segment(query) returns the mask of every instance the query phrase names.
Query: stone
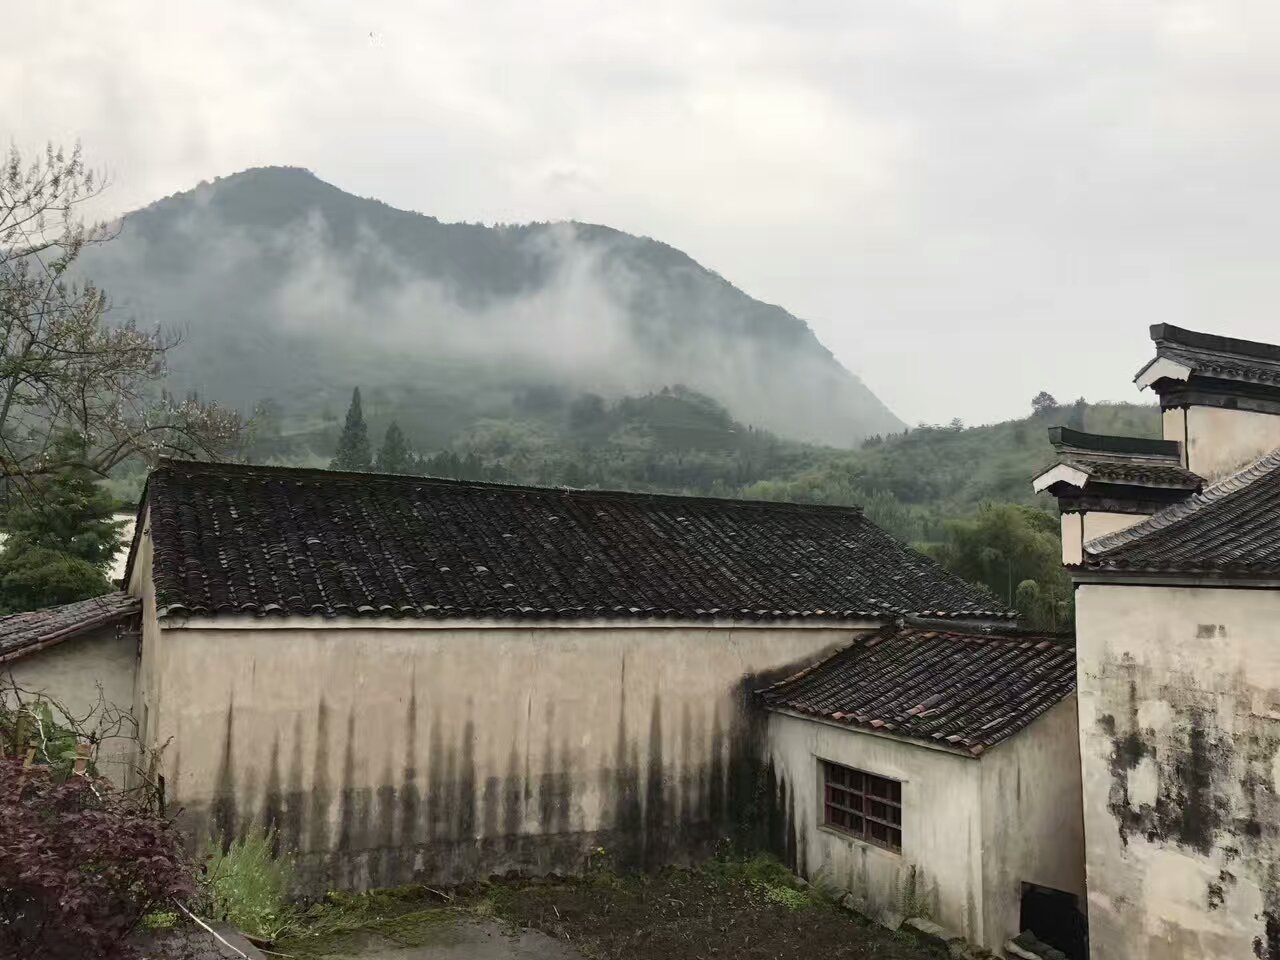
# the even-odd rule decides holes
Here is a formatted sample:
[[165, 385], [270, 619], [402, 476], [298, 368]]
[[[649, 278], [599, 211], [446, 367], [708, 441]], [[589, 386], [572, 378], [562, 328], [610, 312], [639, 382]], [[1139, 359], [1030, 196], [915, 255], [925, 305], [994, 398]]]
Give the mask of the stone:
[[1020, 944], [1015, 940], [1009, 940], [1005, 945], [1006, 954], [1011, 957], [1021, 958], [1021, 960], [1043, 960], [1038, 953], [1033, 952]]
[[838, 901], [840, 907], [849, 912], [861, 915], [864, 913], [864, 903], [852, 893], [847, 893]]
[[947, 928], [921, 917], [914, 917], [906, 920], [904, 926], [911, 929], [925, 942], [943, 949], [949, 949], [949, 945], [954, 941], [958, 940], [964, 942], [963, 938]]

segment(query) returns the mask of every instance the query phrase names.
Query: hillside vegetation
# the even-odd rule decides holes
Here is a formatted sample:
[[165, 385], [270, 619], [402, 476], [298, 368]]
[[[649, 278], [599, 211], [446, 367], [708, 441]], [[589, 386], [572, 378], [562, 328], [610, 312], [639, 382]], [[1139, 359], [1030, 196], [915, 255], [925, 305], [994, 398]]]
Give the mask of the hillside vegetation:
[[[859, 450], [846, 450], [791, 441], [737, 421], [716, 401], [686, 387], [677, 386], [609, 402], [597, 395], [542, 389], [519, 397], [503, 415], [477, 419], [442, 446], [431, 446], [406, 429], [413, 458], [410, 472], [489, 481], [605, 488], [862, 506], [870, 517], [903, 540], [923, 545], [945, 539], [947, 522], [972, 516], [983, 502], [1013, 503], [1050, 511], [1053, 501], [1032, 494], [1031, 478], [1053, 456], [1046, 430], [1052, 425], [1070, 425], [1096, 432], [1158, 437], [1161, 422], [1157, 406], [1131, 404], [1079, 404], [1052, 408], [1019, 420], [972, 428], [957, 425], [927, 426], [868, 439]], [[260, 463], [327, 466], [336, 447], [342, 422], [336, 413], [323, 417], [287, 415], [270, 401], [262, 407], [245, 458]], [[375, 452], [393, 418], [366, 399], [364, 410]], [[113, 492], [126, 499], [140, 491], [143, 472], [136, 466], [112, 479]]]
[[521, 413], [548, 391], [591, 392], [610, 400], [644, 395], [679, 382], [713, 398], [739, 419], [789, 437], [848, 447], [871, 435], [905, 426], [819, 342], [807, 324], [780, 307], [758, 301], [674, 247], [602, 226], [572, 222], [501, 226], [446, 222], [348, 194], [297, 168], [247, 170], [162, 200], [124, 217], [117, 239], [82, 255], [81, 272], [111, 294], [114, 319], [180, 329], [185, 342], [171, 356], [170, 390], [232, 405], [245, 413], [267, 398], [315, 434], [343, 413], [353, 385], [361, 384], [371, 413], [394, 418], [423, 445], [441, 447], [479, 421]]

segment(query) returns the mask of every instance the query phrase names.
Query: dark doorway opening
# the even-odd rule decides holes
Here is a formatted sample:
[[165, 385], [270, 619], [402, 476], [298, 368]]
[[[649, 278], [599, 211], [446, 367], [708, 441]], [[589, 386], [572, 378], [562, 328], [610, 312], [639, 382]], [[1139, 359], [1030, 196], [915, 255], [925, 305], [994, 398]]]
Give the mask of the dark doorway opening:
[[1020, 930], [1032, 932], [1036, 939], [1061, 951], [1071, 960], [1087, 960], [1088, 952], [1087, 920], [1078, 896], [1062, 891], [1023, 882], [1021, 899]]

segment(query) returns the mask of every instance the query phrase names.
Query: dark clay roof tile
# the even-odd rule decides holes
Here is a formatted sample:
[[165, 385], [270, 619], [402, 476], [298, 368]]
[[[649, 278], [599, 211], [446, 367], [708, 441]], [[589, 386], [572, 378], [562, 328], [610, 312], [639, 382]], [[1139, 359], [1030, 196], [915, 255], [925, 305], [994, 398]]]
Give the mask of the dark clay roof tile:
[[191, 615], [236, 612], [344, 616], [624, 617], [858, 618], [924, 614], [955, 619], [1011, 616], [987, 591], [966, 583], [877, 528], [858, 509], [598, 491], [535, 488], [411, 477], [169, 461], [150, 475], [147, 494], [154, 548], [153, 574], [159, 611]]
[[976, 755], [1010, 737], [1075, 690], [1075, 647], [1069, 637], [997, 633], [983, 634], [905, 626], [887, 628], [854, 641], [848, 648], [758, 693], [765, 705], [850, 724], [894, 731], [898, 735], [959, 745]]

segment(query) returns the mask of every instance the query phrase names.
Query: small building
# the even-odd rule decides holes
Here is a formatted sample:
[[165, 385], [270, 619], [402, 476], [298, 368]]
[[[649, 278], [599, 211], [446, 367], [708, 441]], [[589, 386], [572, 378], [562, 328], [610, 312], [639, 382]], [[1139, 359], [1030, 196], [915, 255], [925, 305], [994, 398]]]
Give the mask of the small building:
[[303, 884], [311, 890], [468, 879], [497, 872], [578, 871], [601, 850], [618, 865], [657, 865], [709, 854], [718, 838], [761, 833], [766, 730], [752, 693], [905, 616], [926, 616], [969, 627], [1012, 619], [998, 601], [885, 534], [854, 508], [526, 487], [312, 470], [169, 462], [150, 474], [127, 572], [127, 591], [142, 602], [142, 640], [134, 708], [148, 746], [163, 749], [166, 797], [195, 835], [235, 836], [254, 823], [269, 825], [299, 857]]
[[136, 667], [140, 646], [140, 600], [121, 591], [109, 595], [51, 608], [0, 617], [0, 674], [4, 681], [0, 696], [17, 693], [25, 698], [55, 698], [63, 710], [82, 723], [87, 732], [107, 732], [98, 725], [108, 725], [121, 736], [102, 744], [97, 759], [98, 770], [120, 782], [129, 758], [129, 739], [135, 731], [130, 723], [117, 730], [110, 714], [115, 710], [132, 711], [135, 694]]
[[991, 630], [966, 630], [935, 623], [886, 627], [860, 637], [827, 659], [760, 692], [768, 711], [768, 752], [785, 813], [782, 829], [789, 860], [802, 875], [847, 889], [869, 916], [926, 916], [1001, 954], [1006, 942], [1027, 928], [1073, 957], [1084, 957], [1084, 859], [1075, 688], [1075, 649], [1070, 638]]
[[[1066, 530], [1085, 525], [1084, 537], [1064, 538], [1064, 558], [1076, 585], [1079, 714], [1092, 956], [1098, 960], [1186, 960], [1210, 957], [1280, 958], [1280, 551], [1280, 347], [1160, 326], [1151, 327], [1156, 354], [1135, 380], [1160, 396], [1164, 441], [1060, 436], [1059, 461], [1035, 482], [1059, 498]], [[1094, 463], [1103, 447], [1136, 462], [1159, 463], [1109, 489], [1106, 500], [1089, 499], [1100, 474], [1078, 461], [1083, 447]]]
[[1094, 435], [1058, 426], [1049, 429], [1049, 439], [1055, 451], [1055, 462], [1032, 481], [1035, 492], [1047, 491], [1057, 498], [1060, 507], [1064, 564], [1074, 565], [1082, 562], [1085, 543], [1131, 525], [1203, 489], [1204, 479], [1183, 466], [1181, 442], [1170, 440]]

